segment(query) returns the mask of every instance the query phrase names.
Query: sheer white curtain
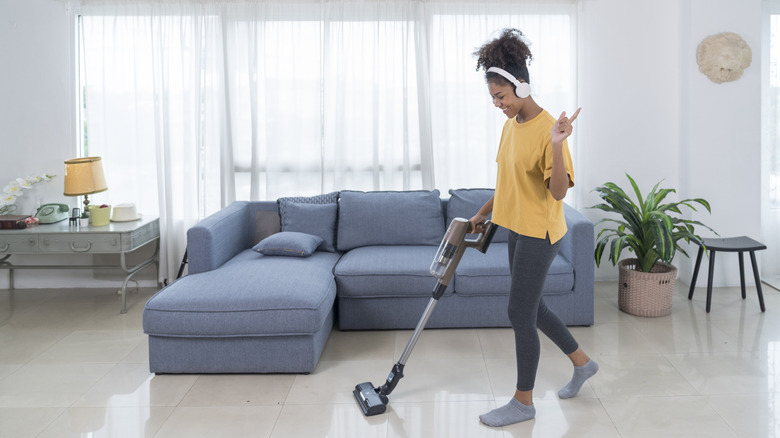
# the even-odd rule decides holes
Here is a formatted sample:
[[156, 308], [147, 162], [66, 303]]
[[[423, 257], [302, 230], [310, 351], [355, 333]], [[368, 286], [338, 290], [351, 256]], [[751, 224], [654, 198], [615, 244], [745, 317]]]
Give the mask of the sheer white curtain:
[[[576, 108], [576, 4], [572, 2], [551, 1], [544, 4], [512, 1], [474, 2], [431, 2], [430, 59], [434, 167], [437, 187], [444, 189], [466, 187], [494, 187], [496, 174], [495, 160], [502, 127], [507, 117], [493, 105], [484, 80], [484, 72], [476, 72], [476, 60], [471, 54], [489, 39], [497, 37], [503, 28], [512, 27], [520, 29], [525, 36], [534, 58], [528, 67], [533, 98], [555, 117], [565, 110], [571, 114]], [[576, 131], [568, 141], [576, 167]]]
[[322, 7], [320, 2], [298, 2], [282, 3], [259, 2], [239, 4], [224, 4], [222, 14], [226, 88], [226, 108], [225, 125], [230, 137], [228, 142], [220, 144], [233, 162], [222, 169], [223, 173], [235, 172], [231, 176], [235, 182], [234, 198], [255, 200], [274, 199], [281, 196], [320, 193], [322, 189], [322, 71]]
[[762, 181], [762, 231], [768, 249], [761, 254], [762, 266], [762, 280], [780, 290], [780, 122], [780, 52], [780, 0], [764, 1], [763, 51], [762, 56], [763, 93], [762, 122]]
[[242, 199], [274, 199], [281, 196], [314, 194], [345, 188], [364, 190], [422, 188], [421, 143], [419, 129], [416, 60], [415, 20], [419, 15], [419, 1], [376, 2], [258, 3], [225, 6], [224, 13], [226, 71], [231, 149], [235, 163], [236, 195]]
[[161, 235], [161, 280], [174, 277], [186, 245], [184, 232], [208, 211], [218, 209], [222, 203], [216, 195], [225, 184], [204, 178], [205, 169], [220, 168], [221, 121], [215, 119], [224, 115], [218, 92], [203, 84], [219, 85], [222, 70], [222, 57], [202, 49], [222, 47], [215, 43], [222, 28], [215, 12], [202, 7], [183, 7], [160, 2], [149, 4], [135, 4], [128, 2], [84, 2], [80, 22], [79, 57], [83, 104], [84, 155], [102, 156], [109, 190], [104, 195], [108, 203], [135, 202], [141, 214], [160, 215]]
[[421, 132], [429, 132], [428, 126], [421, 128], [420, 111], [421, 100], [420, 83], [421, 44], [418, 38], [424, 13], [423, 3], [418, 1], [367, 2], [360, 1], [327, 2], [324, 20], [324, 117], [325, 189], [394, 190], [433, 188], [431, 169], [422, 165], [422, 149], [430, 149], [430, 139], [421, 137]]
[[142, 213], [160, 214], [163, 237], [161, 279], [174, 277], [186, 245], [185, 233], [196, 221], [237, 199], [258, 200], [342, 190], [398, 190], [494, 186], [495, 154], [504, 116], [492, 106], [481, 72], [476, 72], [472, 51], [504, 27], [518, 27], [525, 33], [537, 60], [530, 67], [535, 98], [552, 113], [575, 110], [575, 2], [566, 0], [536, 4], [522, 1], [398, 0], [367, 1], [347, 0], [244, 1], [240, 0], [81, 0], [79, 35], [80, 74], [85, 155], [102, 155], [109, 185], [108, 203], [135, 202]]

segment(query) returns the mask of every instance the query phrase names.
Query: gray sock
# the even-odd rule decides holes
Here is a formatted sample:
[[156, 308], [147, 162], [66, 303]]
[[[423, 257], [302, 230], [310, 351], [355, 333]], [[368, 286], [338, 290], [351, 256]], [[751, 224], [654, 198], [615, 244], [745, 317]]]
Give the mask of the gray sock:
[[570, 382], [565, 387], [560, 390], [558, 394], [560, 399], [567, 399], [576, 396], [584, 382], [589, 378], [596, 374], [599, 368], [598, 364], [592, 359], [583, 366], [575, 366], [573, 376]]
[[535, 407], [532, 405], [526, 405], [520, 402], [516, 399], [512, 398], [509, 403], [501, 407], [495, 409], [479, 417], [482, 423], [492, 427], [500, 427], [515, 423], [529, 420], [535, 417]]

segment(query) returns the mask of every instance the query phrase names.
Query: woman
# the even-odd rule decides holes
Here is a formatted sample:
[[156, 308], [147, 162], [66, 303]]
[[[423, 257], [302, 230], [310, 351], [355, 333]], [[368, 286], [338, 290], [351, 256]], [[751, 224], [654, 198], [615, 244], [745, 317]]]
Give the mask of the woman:
[[574, 185], [571, 159], [566, 140], [572, 131], [572, 123], [579, 113], [579, 109], [569, 118], [563, 112], [557, 120], [537, 104], [531, 96], [527, 63], [533, 58], [518, 29], [505, 29], [499, 37], [486, 43], [473, 54], [478, 57], [477, 69], [485, 69], [488, 89], [495, 106], [502, 110], [508, 119], [503, 128], [497, 159], [497, 179], [495, 194], [470, 220], [470, 230], [479, 232], [481, 225], [492, 211], [492, 221], [510, 230], [508, 255], [511, 274], [511, 287], [508, 312], [515, 336], [517, 364], [517, 382], [515, 395], [508, 404], [480, 416], [481, 421], [490, 426], [498, 427], [534, 418], [533, 391], [540, 353], [540, 345], [537, 328], [552, 340], [570, 359], [574, 366], [573, 378], [559, 393], [559, 398], [569, 398], [576, 395], [585, 381], [597, 372], [599, 366], [585, 354], [562, 321], [547, 308], [541, 293], [548, 270], [559, 249], [561, 239], [567, 231], [562, 202], [568, 189]]

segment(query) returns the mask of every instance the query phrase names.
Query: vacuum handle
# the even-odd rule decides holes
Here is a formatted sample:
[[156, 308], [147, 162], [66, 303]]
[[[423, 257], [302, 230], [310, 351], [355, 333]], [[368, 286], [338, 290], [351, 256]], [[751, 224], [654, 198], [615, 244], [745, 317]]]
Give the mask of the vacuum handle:
[[483, 227], [483, 232], [479, 234], [478, 238], [474, 239], [465, 239], [466, 245], [470, 247], [473, 247], [485, 254], [494, 236], [498, 229], [498, 225], [489, 220], [481, 224]]
[[484, 231], [480, 240], [483, 241], [477, 249], [484, 254], [487, 250], [491, 243], [499, 227], [495, 224], [488, 220], [484, 226], [488, 228], [483, 230]]

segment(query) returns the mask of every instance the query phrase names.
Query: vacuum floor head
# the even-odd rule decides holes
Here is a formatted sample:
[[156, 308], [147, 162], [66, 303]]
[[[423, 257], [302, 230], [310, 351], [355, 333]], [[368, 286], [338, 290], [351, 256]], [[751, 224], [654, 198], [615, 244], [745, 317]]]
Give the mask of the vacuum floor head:
[[369, 416], [378, 415], [384, 413], [386, 410], [387, 399], [384, 400], [377, 392], [373, 385], [369, 382], [365, 382], [357, 385], [353, 391], [353, 394], [357, 402], [365, 416]]

